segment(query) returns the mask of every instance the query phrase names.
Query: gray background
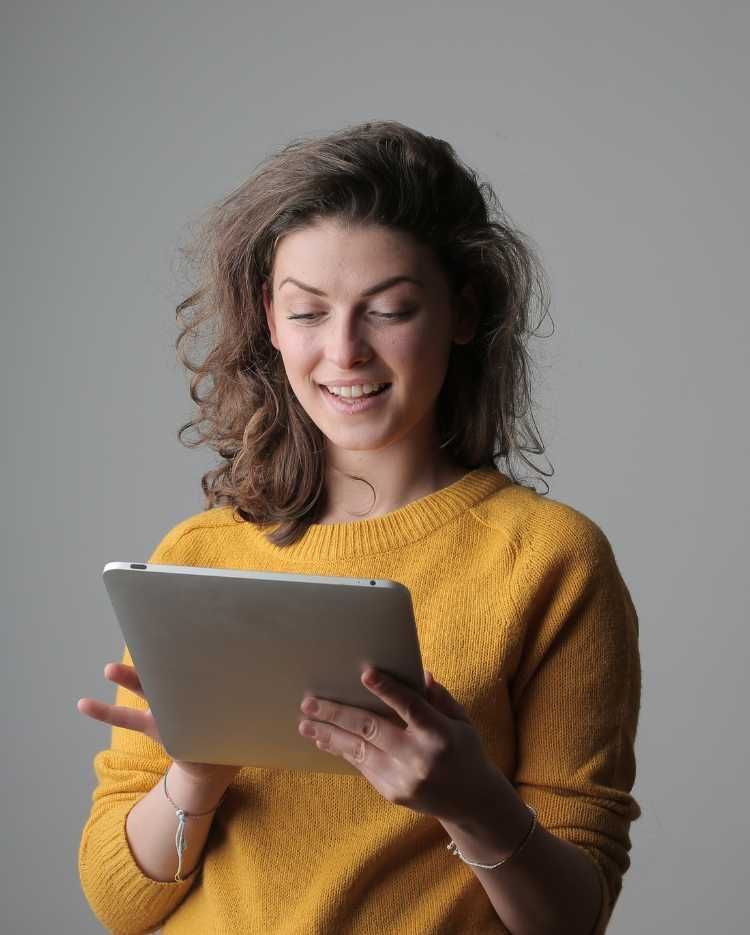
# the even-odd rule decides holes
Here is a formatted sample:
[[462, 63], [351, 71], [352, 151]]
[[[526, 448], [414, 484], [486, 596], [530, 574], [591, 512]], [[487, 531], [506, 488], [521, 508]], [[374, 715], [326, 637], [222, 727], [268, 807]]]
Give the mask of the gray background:
[[742, 3], [465, 3], [289, 4], [50, 2], [4, 0], [1, 16], [2, 174], [3, 621], [0, 927], [10, 935], [101, 932], [80, 891], [76, 854], [94, 783], [92, 756], [108, 743], [108, 728], [78, 714], [75, 700], [84, 695], [113, 698], [101, 668], [119, 657], [122, 642], [99, 573], [107, 560], [142, 560], [174, 523], [203, 509], [199, 479], [213, 457], [178, 445], [175, 429], [192, 414], [186, 378], [174, 360], [174, 306], [183, 294], [175, 272], [176, 249], [191, 218], [248, 176], [257, 162], [290, 138], [372, 118], [394, 118], [452, 142], [466, 161], [491, 180], [510, 216], [537, 241], [551, 279], [555, 334], [533, 345], [540, 367], [537, 419], [554, 468], [550, 494], [591, 516], [607, 532], [640, 614], [644, 686], [635, 792], [644, 814], [632, 827], [632, 862], [610, 932], [740, 933], [747, 916], [746, 728], [748, 452], [747, 428], [748, 6]]

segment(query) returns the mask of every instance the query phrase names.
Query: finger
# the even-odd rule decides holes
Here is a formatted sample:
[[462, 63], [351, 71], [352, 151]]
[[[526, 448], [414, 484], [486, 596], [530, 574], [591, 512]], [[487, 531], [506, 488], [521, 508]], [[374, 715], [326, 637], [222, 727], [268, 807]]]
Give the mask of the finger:
[[368, 666], [361, 676], [363, 684], [393, 709], [409, 727], [430, 731], [440, 730], [442, 724], [442, 714], [427, 700], [418, 693], [398, 680]]
[[141, 731], [145, 733], [151, 728], [153, 717], [149, 711], [145, 712], [140, 710], [124, 706], [115, 706], [90, 698], [83, 698], [78, 701], [77, 706], [80, 712], [94, 719], [112, 726]]
[[308, 722], [316, 727], [320, 724], [334, 725], [351, 735], [361, 739], [383, 751], [387, 751], [390, 756], [398, 757], [404, 746], [404, 735], [403, 728], [369, 710], [353, 706], [344, 705], [325, 699], [310, 696], [304, 699], [300, 707]]
[[393, 766], [393, 760], [389, 754], [360, 737], [327, 722], [301, 722], [299, 732], [314, 742], [319, 749], [341, 757], [362, 771], [367, 771], [375, 775], [383, 775]]
[[104, 668], [104, 674], [107, 679], [126, 688], [145, 700], [145, 695], [137, 671], [134, 667], [119, 663], [108, 663]]

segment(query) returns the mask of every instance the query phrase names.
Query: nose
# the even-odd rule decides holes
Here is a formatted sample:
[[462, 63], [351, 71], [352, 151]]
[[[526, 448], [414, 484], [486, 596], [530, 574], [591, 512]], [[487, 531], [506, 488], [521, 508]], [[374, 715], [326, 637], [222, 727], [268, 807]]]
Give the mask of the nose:
[[348, 372], [356, 366], [369, 360], [372, 355], [372, 351], [366, 338], [365, 329], [355, 316], [341, 316], [337, 322], [331, 327], [328, 338], [326, 350], [326, 357], [342, 372]]

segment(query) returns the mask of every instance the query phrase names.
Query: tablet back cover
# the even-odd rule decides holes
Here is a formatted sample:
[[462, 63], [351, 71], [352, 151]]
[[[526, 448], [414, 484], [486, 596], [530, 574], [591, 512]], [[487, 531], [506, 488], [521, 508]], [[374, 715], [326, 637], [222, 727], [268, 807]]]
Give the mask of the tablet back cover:
[[299, 704], [307, 693], [375, 711], [403, 724], [394, 712], [361, 684], [360, 675], [368, 663], [377, 666], [424, 694], [424, 678], [411, 597], [403, 583], [390, 581], [195, 567], [116, 562], [105, 565], [102, 578], [169, 757], [186, 761], [342, 773], [358, 772], [348, 761], [317, 749], [311, 741], [298, 735]]

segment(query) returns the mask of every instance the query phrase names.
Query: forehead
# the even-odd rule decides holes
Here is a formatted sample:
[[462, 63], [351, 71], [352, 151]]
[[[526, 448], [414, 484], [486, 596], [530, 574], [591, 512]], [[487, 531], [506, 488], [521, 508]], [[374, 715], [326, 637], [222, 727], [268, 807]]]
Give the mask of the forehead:
[[[273, 268], [273, 281], [275, 290], [287, 275], [324, 290], [360, 291], [377, 281], [393, 275], [408, 275], [423, 279], [434, 273], [429, 250], [405, 233], [379, 225], [356, 225], [346, 226], [334, 220], [324, 220], [286, 235], [280, 240], [275, 253]], [[291, 291], [297, 287], [288, 285], [284, 289]]]

